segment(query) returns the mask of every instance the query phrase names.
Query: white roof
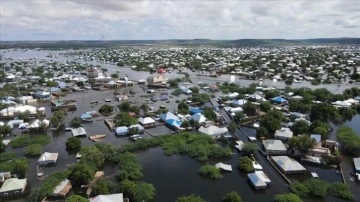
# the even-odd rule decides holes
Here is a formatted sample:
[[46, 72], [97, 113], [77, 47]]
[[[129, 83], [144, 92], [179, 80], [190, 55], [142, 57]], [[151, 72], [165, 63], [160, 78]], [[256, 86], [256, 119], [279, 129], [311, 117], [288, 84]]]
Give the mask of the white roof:
[[271, 181], [266, 174], [262, 171], [255, 171], [255, 174], [263, 181], [268, 184], [272, 182]]
[[27, 182], [27, 179], [10, 178], [10, 179], [5, 180], [5, 181], [1, 187], [0, 190], [0, 192], [6, 192], [14, 190], [20, 190], [18, 189], [24, 190], [26, 186]]
[[281, 128], [280, 130], [276, 130], [275, 133], [274, 137], [275, 135], [275, 137], [279, 137], [290, 138], [288, 139], [292, 138], [293, 134], [293, 132], [288, 128]]
[[166, 112], [168, 113], [161, 114], [160, 117], [162, 121], [166, 121], [170, 119], [180, 120], [179, 119], [177, 116], [170, 112]]
[[156, 121], [150, 117], [144, 117], [146, 118], [140, 117], [142, 118], [139, 118], [138, 122], [144, 125], [145, 124], [149, 124], [157, 122]]
[[58, 158], [58, 153], [52, 153], [46, 152], [42, 154], [39, 159], [38, 162], [42, 162], [49, 161], [56, 162]]
[[298, 171], [305, 171], [306, 169], [299, 163], [295, 160], [286, 156], [271, 156], [271, 157], [278, 166], [282, 168], [285, 172]]
[[193, 120], [197, 122], [201, 123], [206, 121], [206, 117], [201, 114], [202, 113], [199, 113], [192, 115], [192, 118], [191, 116], [192, 120]]
[[199, 132], [213, 136], [220, 135], [228, 133], [228, 129], [226, 127], [222, 128], [216, 127], [218, 126], [211, 125], [207, 127], [201, 126], [198, 130]]
[[353, 160], [355, 168], [356, 171], [360, 171], [360, 157], [356, 158], [353, 158]]
[[84, 128], [82, 127], [78, 127], [80, 128], [72, 128], [71, 131], [74, 137], [75, 135], [75, 137], [78, 136], [86, 135], [86, 132]]
[[268, 140], [263, 140], [263, 142], [264, 146], [267, 151], [285, 151], [287, 150], [285, 146], [282, 142], [281, 140], [267, 139]]
[[227, 164], [224, 164], [221, 162], [218, 163], [214, 166], [219, 169], [221, 169], [227, 171], [232, 171], [232, 166]]
[[119, 194], [103, 195], [99, 195], [95, 197], [91, 198], [90, 197], [90, 202], [123, 202], [123, 194], [121, 193], [117, 193]]
[[248, 177], [253, 185], [256, 187], [264, 187], [268, 185], [261, 179], [259, 174], [255, 173], [250, 173], [249, 172]]

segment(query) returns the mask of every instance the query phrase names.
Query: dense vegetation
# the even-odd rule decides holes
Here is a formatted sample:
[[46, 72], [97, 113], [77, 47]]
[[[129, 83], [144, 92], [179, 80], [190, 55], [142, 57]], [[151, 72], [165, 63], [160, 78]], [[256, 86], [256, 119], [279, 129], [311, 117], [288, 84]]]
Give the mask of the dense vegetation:
[[288, 194], [277, 194], [274, 199], [275, 202], [302, 202], [301, 198], [298, 196], [294, 194], [290, 193]]
[[353, 156], [358, 156], [360, 153], [360, 137], [354, 133], [352, 129], [348, 127], [341, 127], [337, 132], [337, 138], [341, 144], [342, 147], [345, 152]]
[[14, 159], [9, 161], [3, 162], [0, 163], [0, 172], [6, 172], [10, 171], [11, 174], [16, 174], [21, 178], [25, 177], [26, 174], [28, 170], [28, 163], [26, 159]]
[[88, 202], [88, 199], [83, 197], [79, 195], [73, 195], [69, 196], [66, 200], [66, 202]]
[[245, 156], [245, 157], [240, 158], [239, 165], [239, 169], [244, 172], [247, 173], [255, 172], [254, 171], [253, 162], [250, 158]]
[[176, 202], [204, 202], [206, 201], [199, 196], [194, 194], [186, 196], [181, 196], [176, 199]]
[[318, 179], [310, 179], [301, 183], [299, 182], [295, 182], [291, 184], [290, 183], [290, 188], [291, 192], [301, 197], [308, 197], [308, 196], [320, 198], [324, 198], [327, 194], [335, 196], [342, 199], [348, 200], [352, 200], [355, 198], [354, 197], [351, 192], [349, 186], [345, 184], [336, 182], [331, 184], [325, 181]]
[[76, 151], [80, 150], [81, 146], [81, 142], [79, 138], [75, 137], [69, 137], [66, 142], [65, 144], [66, 146], [66, 150], [75, 151]]
[[78, 117], [74, 117], [70, 122], [71, 127], [77, 128], [81, 126], [81, 119]]
[[102, 105], [99, 109], [99, 113], [101, 113], [103, 115], [108, 115], [112, 113], [114, 111], [113, 106], [106, 104]]
[[228, 193], [224, 196], [223, 195], [222, 202], [242, 202], [241, 196], [236, 192], [234, 191], [232, 191]]
[[10, 145], [14, 148], [24, 147], [28, 146], [32, 144], [37, 144], [44, 145], [49, 143], [50, 141], [49, 137], [47, 135], [41, 134], [35, 135], [23, 134], [25, 135], [20, 135], [15, 138], [15, 139], [10, 142]]
[[223, 177], [220, 171], [220, 169], [215, 167], [215, 166], [208, 164], [201, 166], [199, 170], [199, 174], [202, 176], [211, 178], [212, 179], [219, 179]]
[[28, 146], [27, 146], [25, 150], [25, 155], [31, 157], [37, 157], [41, 155], [44, 151], [44, 149], [42, 145], [38, 144], [32, 144]]
[[117, 176], [120, 181], [123, 180], [127, 179], [130, 180], [138, 180], [142, 178], [143, 177], [142, 168], [142, 167], [137, 158], [136, 155], [128, 152], [126, 152], [119, 155], [117, 160], [118, 162], [119, 172], [118, 170]]

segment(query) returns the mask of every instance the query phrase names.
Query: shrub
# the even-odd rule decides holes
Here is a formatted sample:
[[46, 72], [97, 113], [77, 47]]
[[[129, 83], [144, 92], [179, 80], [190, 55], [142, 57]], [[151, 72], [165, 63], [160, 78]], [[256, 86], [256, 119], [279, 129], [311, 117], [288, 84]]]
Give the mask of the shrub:
[[142, 167], [137, 158], [136, 155], [128, 152], [126, 152], [124, 153], [119, 155], [118, 158], [118, 162], [119, 170], [117, 174], [118, 179], [123, 180], [127, 179], [132, 180], [138, 180], [142, 178], [143, 176], [142, 171]]
[[219, 179], [223, 177], [221, 174], [220, 169], [219, 169], [212, 165], [206, 164], [208, 165], [205, 165], [201, 166], [199, 170], [199, 174], [202, 176], [208, 177], [212, 179]]
[[240, 157], [239, 165], [239, 169], [244, 172], [247, 173], [249, 173], [254, 172], [253, 161], [248, 157], [242, 157], [241, 159]]
[[105, 104], [101, 106], [99, 110], [99, 114], [100, 113], [104, 115], [106, 115], [112, 113], [114, 109], [113, 110], [113, 106]]
[[308, 196], [310, 192], [308, 188], [309, 187], [307, 187], [303, 184], [299, 182], [296, 181], [296, 182], [291, 183], [290, 186], [290, 191], [295, 194], [301, 197], [306, 197]]
[[77, 128], [81, 126], [81, 119], [78, 117], [74, 117], [71, 121], [70, 123], [72, 127]]
[[341, 145], [345, 152], [351, 155], [356, 156], [360, 154], [360, 137], [355, 134], [350, 127], [343, 127], [339, 129], [337, 133], [337, 138], [341, 144]]
[[275, 197], [274, 201], [277, 202], [302, 202], [301, 198], [298, 198], [300, 197], [294, 194], [290, 193], [288, 194], [277, 194]]
[[325, 181], [318, 179], [309, 179], [304, 182], [304, 185], [308, 188], [310, 196], [323, 198], [324, 197], [327, 195], [327, 191], [329, 184]]
[[66, 150], [80, 150], [81, 146], [81, 142], [80, 139], [79, 139], [76, 137], [69, 137], [66, 142]]
[[348, 185], [347, 185], [343, 183], [336, 182], [332, 184], [331, 184], [328, 189], [328, 193], [331, 195], [333, 195], [346, 200], [353, 200], [354, 198], [354, 197]]
[[31, 135], [25, 134], [27, 135], [23, 135], [17, 136], [13, 141], [12, 139], [11, 143], [10, 143], [13, 148], [16, 148], [28, 146], [32, 144], [37, 144], [44, 145], [49, 143], [50, 141], [49, 137], [46, 135]]
[[66, 202], [88, 202], [89, 200], [79, 195], [72, 195], [66, 199]]
[[0, 156], [0, 163], [2, 163], [16, 158], [17, 154], [16, 156], [16, 153], [12, 152], [3, 152], [5, 153], [1, 153]]
[[222, 198], [222, 202], [242, 202], [242, 200], [240, 196], [237, 192], [233, 191], [228, 193]]
[[28, 146], [27, 146], [25, 150], [25, 155], [28, 156], [34, 157], [39, 156], [44, 152], [44, 149], [42, 145], [38, 144], [32, 144]]
[[192, 194], [192, 195], [185, 196], [181, 196], [176, 199], [176, 202], [205, 202], [205, 200], [200, 197], [200, 196]]

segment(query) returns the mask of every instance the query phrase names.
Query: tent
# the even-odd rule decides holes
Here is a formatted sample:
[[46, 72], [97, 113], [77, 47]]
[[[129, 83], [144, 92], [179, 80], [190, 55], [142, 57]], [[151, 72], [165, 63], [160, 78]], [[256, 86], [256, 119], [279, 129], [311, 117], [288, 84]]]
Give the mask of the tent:
[[272, 101], [276, 103], [282, 103], [288, 101], [286, 100], [281, 97], [275, 97], [271, 99], [273, 100]]
[[160, 119], [165, 122], [170, 119], [180, 120], [179, 119], [177, 116], [170, 112], [168, 112], [166, 113], [160, 114]]
[[206, 117], [204, 116], [200, 113], [197, 113], [193, 115], [192, 114], [191, 119], [195, 121], [195, 122], [202, 123], [206, 121]]
[[192, 108], [191, 110], [190, 108], [190, 113], [191, 115], [199, 113], [202, 113], [204, 111], [198, 108]]
[[121, 202], [125, 201], [123, 199], [123, 194], [121, 193], [117, 193], [119, 194], [102, 195], [99, 195], [95, 197], [89, 199], [91, 200], [88, 201], [93, 202]]
[[215, 136], [227, 135], [228, 133], [228, 129], [226, 127], [222, 128], [216, 127], [218, 126], [211, 125], [207, 127], [201, 126], [198, 130], [199, 132], [210, 135], [210, 136], [214, 136], [217, 137]]
[[170, 126], [177, 127], [175, 128], [180, 128], [180, 127], [182, 123], [180, 120], [174, 119], [170, 119], [166, 121], [166, 124]]

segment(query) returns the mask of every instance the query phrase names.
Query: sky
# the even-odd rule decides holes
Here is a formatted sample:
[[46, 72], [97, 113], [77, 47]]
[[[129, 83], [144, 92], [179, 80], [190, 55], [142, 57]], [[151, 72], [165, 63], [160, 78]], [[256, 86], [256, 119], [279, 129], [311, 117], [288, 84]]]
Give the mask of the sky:
[[0, 41], [29, 40], [147, 40], [170, 39], [194, 39], [198, 38], [231, 40], [236, 39], [297, 39], [320, 38], [349, 37], [360, 37], [360, 0], [222, 0], [134, 0], [130, 1], [122, 0], [0, 0]]

